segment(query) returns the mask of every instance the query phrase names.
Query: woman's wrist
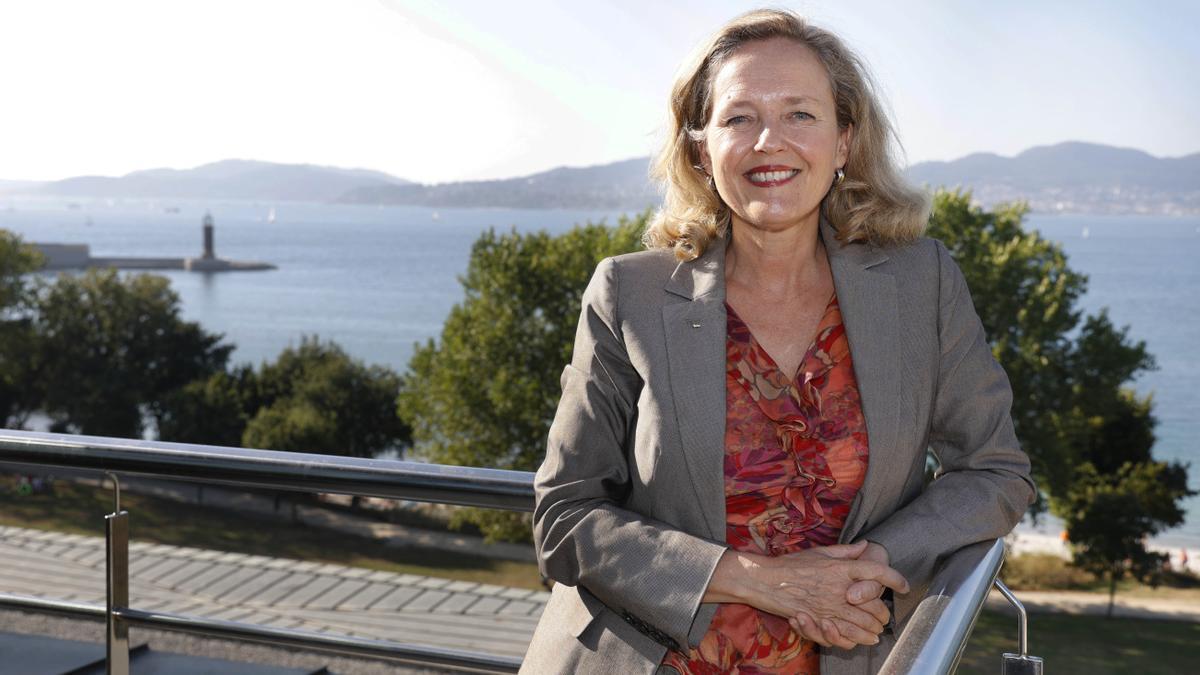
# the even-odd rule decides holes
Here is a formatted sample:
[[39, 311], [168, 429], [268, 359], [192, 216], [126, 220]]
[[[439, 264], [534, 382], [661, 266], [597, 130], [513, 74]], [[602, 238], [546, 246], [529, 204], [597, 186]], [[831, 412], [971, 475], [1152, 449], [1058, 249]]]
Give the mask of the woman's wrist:
[[756, 587], [754, 569], [760, 566], [760, 561], [754, 559], [764, 556], [727, 549], [719, 560], [701, 601], [705, 602], [754, 604]]

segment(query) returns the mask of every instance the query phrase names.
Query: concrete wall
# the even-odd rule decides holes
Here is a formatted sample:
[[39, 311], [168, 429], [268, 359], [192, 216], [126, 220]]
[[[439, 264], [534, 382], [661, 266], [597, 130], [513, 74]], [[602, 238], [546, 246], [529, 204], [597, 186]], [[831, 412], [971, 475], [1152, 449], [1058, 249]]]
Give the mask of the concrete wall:
[[89, 246], [85, 244], [70, 244], [32, 243], [33, 247], [40, 251], [46, 260], [45, 269], [60, 269], [83, 268], [88, 266], [90, 259]]

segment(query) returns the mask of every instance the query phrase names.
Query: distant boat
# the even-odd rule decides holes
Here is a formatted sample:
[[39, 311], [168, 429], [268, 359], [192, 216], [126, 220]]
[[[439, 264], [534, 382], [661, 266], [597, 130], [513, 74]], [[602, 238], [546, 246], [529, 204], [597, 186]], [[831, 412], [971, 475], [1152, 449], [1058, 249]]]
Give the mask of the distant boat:
[[441, 217], [439, 212], [435, 211], [431, 213], [431, 217], [433, 221], [439, 221]]
[[177, 214], [181, 212], [180, 207], [174, 206], [169, 206], [164, 208], [164, 212], [170, 214]]
[[274, 223], [276, 220], [276, 212], [274, 207], [270, 207], [268, 214], [266, 218], [266, 222], [270, 223]]
[[1081, 232], [1081, 238], [1086, 239], [1090, 237], [1090, 228], [1084, 225]]

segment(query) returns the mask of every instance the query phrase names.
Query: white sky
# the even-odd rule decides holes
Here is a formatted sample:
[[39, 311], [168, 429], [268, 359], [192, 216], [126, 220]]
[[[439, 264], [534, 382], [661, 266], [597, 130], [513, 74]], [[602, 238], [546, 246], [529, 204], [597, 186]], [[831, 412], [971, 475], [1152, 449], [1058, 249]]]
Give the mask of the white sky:
[[[762, 3], [709, 0], [691, 2], [496, 0], [0, 0], [0, 178], [49, 180], [84, 174], [114, 175], [161, 166], [184, 168], [231, 157], [369, 168], [424, 182], [515, 176], [559, 166], [603, 163], [651, 153], [665, 113], [665, 99], [676, 68], [693, 46], [726, 19]], [[1010, 155], [1033, 146], [1077, 139], [1138, 148], [1163, 157], [1200, 152], [1200, 39], [1200, 2], [960, 2], [952, 0], [782, 2], [843, 36], [870, 63], [887, 96], [910, 161], [952, 159], [978, 150]]]

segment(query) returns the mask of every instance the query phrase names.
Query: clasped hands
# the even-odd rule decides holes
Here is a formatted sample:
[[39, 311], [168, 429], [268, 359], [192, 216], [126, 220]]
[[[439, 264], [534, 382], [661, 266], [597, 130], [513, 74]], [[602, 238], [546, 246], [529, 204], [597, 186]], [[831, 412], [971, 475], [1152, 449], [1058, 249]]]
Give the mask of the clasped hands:
[[774, 557], [729, 551], [721, 558], [704, 601], [721, 602], [741, 602], [784, 618], [801, 637], [822, 645], [850, 649], [858, 645], [875, 645], [889, 620], [889, 612], [881, 597], [886, 587], [900, 593], [908, 593], [909, 585], [902, 575], [888, 566], [888, 554], [883, 547], [871, 542], [861, 541], [854, 544], [817, 547], [792, 554]]

